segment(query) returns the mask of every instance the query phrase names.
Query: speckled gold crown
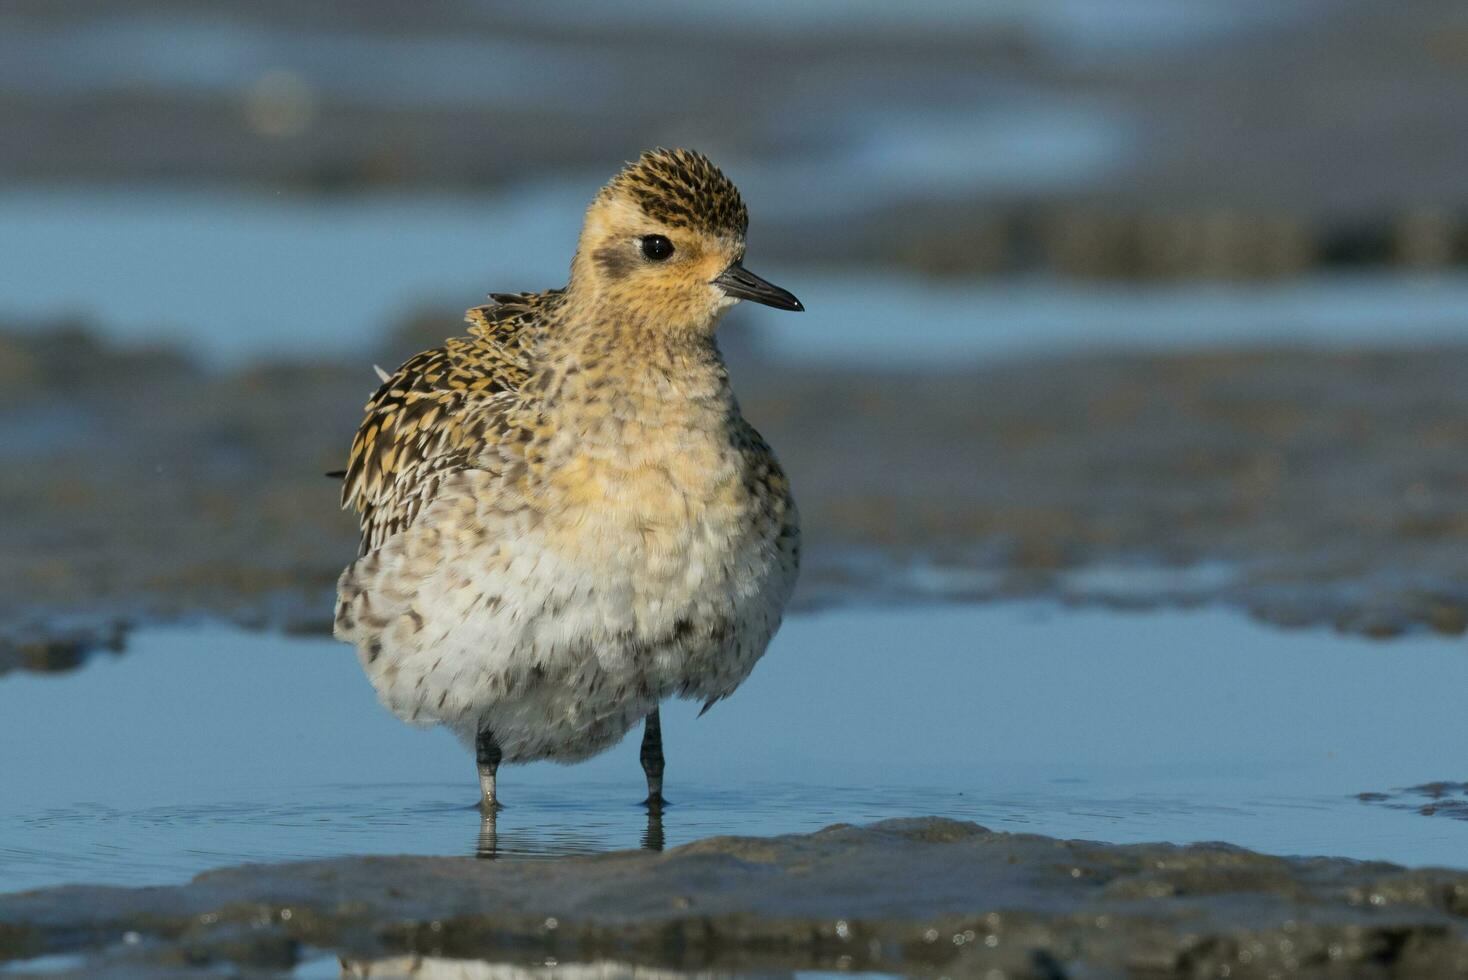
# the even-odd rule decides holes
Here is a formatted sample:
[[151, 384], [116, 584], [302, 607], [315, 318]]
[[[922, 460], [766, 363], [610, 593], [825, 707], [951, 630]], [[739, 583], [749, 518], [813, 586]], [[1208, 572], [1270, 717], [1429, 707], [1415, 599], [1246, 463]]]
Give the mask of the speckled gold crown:
[[645, 152], [636, 162], [630, 163], [608, 183], [606, 193], [628, 193], [649, 217], [670, 226], [692, 228], [722, 236], [743, 236], [747, 230], [748, 213], [737, 188], [706, 156], [691, 150], [659, 148]]

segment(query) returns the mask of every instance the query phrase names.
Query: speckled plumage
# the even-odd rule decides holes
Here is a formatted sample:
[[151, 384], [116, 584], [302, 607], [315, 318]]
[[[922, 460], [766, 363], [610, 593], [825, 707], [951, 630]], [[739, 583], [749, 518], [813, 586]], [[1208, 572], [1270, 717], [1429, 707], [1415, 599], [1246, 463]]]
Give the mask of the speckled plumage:
[[550, 320], [564, 291], [554, 290], [539, 294], [493, 294], [493, 304], [468, 310], [469, 337], [448, 339], [444, 346], [414, 355], [383, 383], [368, 402], [365, 418], [354, 438], [342, 490], [342, 506], [356, 508], [361, 518], [363, 556], [381, 545], [388, 536], [411, 525], [422, 505], [434, 497], [444, 476], [470, 466], [487, 444], [512, 442], [524, 433], [511, 431], [509, 410], [533, 368], [531, 360], [538, 333]]
[[747, 231], [748, 213], [738, 189], [703, 155], [682, 149], [648, 153], [614, 177], [602, 192], [605, 197], [629, 194], [647, 216], [670, 227], [692, 228], [718, 236], [743, 237]]
[[[495, 294], [493, 304], [469, 310], [469, 334], [406, 361], [373, 395], [352, 447], [342, 497], [361, 517], [362, 551], [340, 578], [335, 635], [353, 644], [382, 701], [406, 721], [446, 724], [467, 741], [490, 739], [505, 761], [578, 760], [606, 748], [671, 695], [713, 702], [732, 693], [747, 676], [777, 628], [795, 580], [799, 555], [798, 519], [785, 476], [767, 445], [739, 413], [713, 334], [719, 317], [743, 291], [715, 282], [742, 268], [746, 212], [735, 187], [702, 155], [655, 150], [621, 171], [591, 203], [567, 288], [536, 294]], [[671, 259], [653, 262], [640, 244], [647, 235], [666, 235], [675, 247]]]

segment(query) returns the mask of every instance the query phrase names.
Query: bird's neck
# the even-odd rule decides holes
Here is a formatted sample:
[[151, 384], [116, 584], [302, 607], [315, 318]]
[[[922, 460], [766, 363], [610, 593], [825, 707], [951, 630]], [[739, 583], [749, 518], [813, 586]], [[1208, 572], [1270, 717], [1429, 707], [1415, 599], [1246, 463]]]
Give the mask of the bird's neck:
[[[712, 332], [679, 331], [604, 307], [595, 315], [568, 316], [549, 331], [538, 353], [535, 373], [524, 388], [534, 399], [538, 430], [546, 434], [537, 454], [542, 489], [555, 506], [577, 510], [583, 526], [603, 529], [593, 536], [620, 550], [629, 541], [643, 546], [642, 531], [669, 523], [686, 523], [693, 512], [741, 485], [737, 429], [743, 424]], [[617, 529], [637, 531], [631, 539], [620, 536]]]
[[644, 425], [715, 425], [735, 409], [727, 371], [711, 329], [679, 329], [635, 311], [603, 308], [594, 312], [571, 305], [563, 319], [544, 339], [532, 385], [541, 394], [543, 411], [577, 417], [582, 423], [599, 418], [621, 419], [638, 418]]

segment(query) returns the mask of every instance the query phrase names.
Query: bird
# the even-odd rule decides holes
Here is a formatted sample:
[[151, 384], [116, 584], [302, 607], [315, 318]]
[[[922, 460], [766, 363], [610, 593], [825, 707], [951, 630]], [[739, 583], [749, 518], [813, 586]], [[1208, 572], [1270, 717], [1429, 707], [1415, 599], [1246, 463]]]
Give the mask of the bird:
[[794, 312], [805, 309], [794, 295], [744, 268], [748, 212], [737, 188], [706, 156], [693, 150], [657, 148], [626, 164], [594, 197], [585, 215], [566, 286], [541, 292], [491, 293], [489, 303], [466, 311], [467, 333], [412, 357], [385, 377], [368, 402], [342, 478], [342, 507], [358, 512], [361, 547], [338, 581], [333, 635], [352, 645], [381, 702], [405, 722], [448, 727], [475, 755], [483, 811], [499, 809], [498, 766], [542, 760], [571, 764], [610, 748], [642, 721], [641, 760], [650, 807], [664, 804], [660, 704], [671, 697], [702, 701], [704, 711], [731, 695], [749, 675], [778, 629], [800, 568], [800, 522], [788, 479], [768, 444], [741, 414], [715, 334], [722, 316], [740, 300]]

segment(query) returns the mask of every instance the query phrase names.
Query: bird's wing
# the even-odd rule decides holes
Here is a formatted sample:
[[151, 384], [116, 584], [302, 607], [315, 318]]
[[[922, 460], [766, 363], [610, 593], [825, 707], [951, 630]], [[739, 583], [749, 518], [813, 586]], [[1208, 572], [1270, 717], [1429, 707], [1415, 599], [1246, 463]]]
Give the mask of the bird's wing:
[[448, 340], [444, 346], [415, 355], [389, 376], [367, 402], [364, 419], [354, 438], [342, 488], [342, 507], [354, 507], [359, 513], [362, 536], [360, 553], [364, 555], [380, 546], [387, 537], [411, 525], [449, 475], [469, 468], [494, 467], [496, 458], [519, 448], [510, 412], [528, 375], [535, 331], [550, 304], [558, 301], [559, 292], [547, 294], [496, 295], [496, 304], [468, 311], [470, 337]]

